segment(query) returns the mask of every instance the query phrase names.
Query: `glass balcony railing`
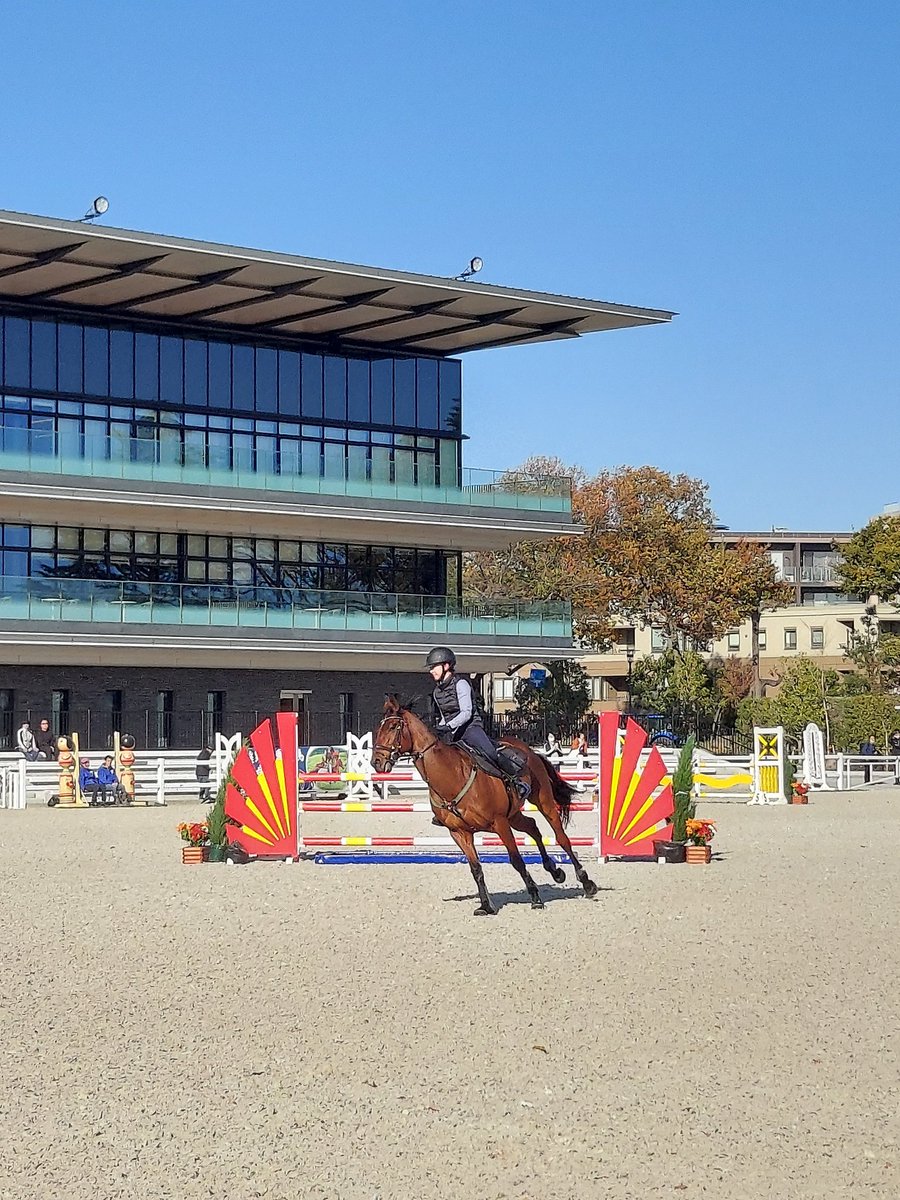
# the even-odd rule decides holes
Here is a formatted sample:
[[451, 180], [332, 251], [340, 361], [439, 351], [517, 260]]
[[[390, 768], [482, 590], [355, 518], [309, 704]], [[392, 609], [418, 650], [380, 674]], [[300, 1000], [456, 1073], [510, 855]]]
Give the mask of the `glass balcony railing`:
[[107, 623], [137, 625], [167, 625], [308, 630], [385, 631], [455, 635], [528, 636], [572, 639], [571, 607], [565, 602], [490, 601], [470, 602], [444, 596], [282, 589], [257, 586], [203, 585], [43, 577], [26, 578], [1, 577], [0, 582], [0, 620]]
[[229, 452], [216, 461], [210, 452], [191, 452], [177, 444], [170, 446], [155, 440], [109, 438], [99, 446], [82, 445], [80, 453], [61, 453], [52, 434], [33, 439], [29, 448], [0, 450], [0, 470], [87, 477], [96, 483], [104, 479], [172, 483], [260, 490], [298, 496], [314, 495], [397, 500], [426, 503], [571, 513], [571, 481], [566, 477], [533, 477], [510, 471], [464, 469], [461, 486], [436, 485], [433, 481], [397, 477], [395, 464], [386, 467], [389, 478], [377, 478], [372, 472], [373, 462], [365, 465], [365, 474], [355, 475], [344, 463], [337, 472], [323, 459], [313, 458], [312, 470], [296, 471], [296, 449], [293, 456], [294, 467], [289, 470], [287, 457], [282, 461], [277, 453], [260, 454], [252, 450]]

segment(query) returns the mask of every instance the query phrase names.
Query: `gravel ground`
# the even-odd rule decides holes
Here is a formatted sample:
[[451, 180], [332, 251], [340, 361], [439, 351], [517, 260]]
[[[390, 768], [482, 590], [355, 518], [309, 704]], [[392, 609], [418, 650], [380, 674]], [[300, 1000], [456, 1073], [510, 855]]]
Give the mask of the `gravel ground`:
[[[900, 1195], [900, 1089], [897, 1058], [900, 790], [817, 797], [807, 808], [706, 807], [719, 824], [718, 856], [708, 868], [612, 864], [596, 870], [603, 889], [595, 903], [581, 899], [573, 884], [542, 887], [548, 908], [533, 913], [509, 866], [486, 868], [501, 915], [477, 921], [469, 871], [461, 867], [182, 866], [174, 825], [196, 809], [0, 812], [0, 1005], [4, 1031], [0, 1095], [0, 1197], [78, 1200], [253, 1197], [365, 1200], [592, 1200], [646, 1197], [851, 1198]], [[432, 832], [424, 815], [413, 827]]]

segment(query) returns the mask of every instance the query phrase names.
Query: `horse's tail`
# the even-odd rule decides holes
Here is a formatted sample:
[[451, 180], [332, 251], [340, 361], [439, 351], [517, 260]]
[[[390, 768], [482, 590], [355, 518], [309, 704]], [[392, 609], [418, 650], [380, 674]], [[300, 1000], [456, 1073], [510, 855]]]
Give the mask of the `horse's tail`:
[[551, 785], [554, 799], [560, 812], [561, 820], [564, 827], [568, 826], [571, 816], [571, 807], [575, 790], [561, 776], [555, 765], [542, 754], [537, 754], [546, 769]]

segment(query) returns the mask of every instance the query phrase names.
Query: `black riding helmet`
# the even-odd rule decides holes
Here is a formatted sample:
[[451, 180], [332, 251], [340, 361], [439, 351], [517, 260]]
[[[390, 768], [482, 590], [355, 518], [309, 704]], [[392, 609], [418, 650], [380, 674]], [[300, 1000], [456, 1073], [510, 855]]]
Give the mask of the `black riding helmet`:
[[445, 664], [449, 665], [451, 668], [455, 668], [456, 662], [456, 658], [454, 652], [446, 647], [434, 647], [428, 654], [425, 663], [426, 668], [429, 669], [435, 666]]

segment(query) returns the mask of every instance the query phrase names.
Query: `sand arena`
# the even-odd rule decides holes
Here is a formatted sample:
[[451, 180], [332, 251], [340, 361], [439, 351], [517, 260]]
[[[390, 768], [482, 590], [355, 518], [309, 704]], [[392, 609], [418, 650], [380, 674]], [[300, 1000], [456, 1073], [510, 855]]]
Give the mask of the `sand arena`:
[[[900, 1086], [898, 1072], [900, 897], [900, 789], [815, 797], [808, 809], [706, 805], [720, 827], [710, 868], [612, 864], [595, 871], [603, 890], [595, 903], [581, 899], [573, 879], [557, 888], [535, 869], [548, 908], [535, 913], [510, 866], [485, 869], [500, 916], [474, 920], [474, 891], [467, 867], [319, 868], [308, 864], [182, 867], [175, 825], [201, 809], [54, 811], [39, 807], [0, 815], [0, 991], [4, 1036], [0, 1197], [78, 1200], [313, 1197], [331, 1200], [551, 1200], [650, 1197], [895, 1198], [900, 1192]], [[426, 832], [426, 816], [406, 819], [398, 832]]]

